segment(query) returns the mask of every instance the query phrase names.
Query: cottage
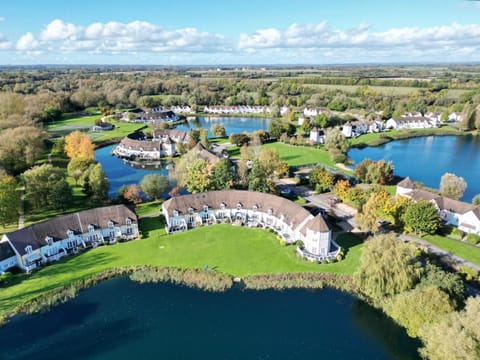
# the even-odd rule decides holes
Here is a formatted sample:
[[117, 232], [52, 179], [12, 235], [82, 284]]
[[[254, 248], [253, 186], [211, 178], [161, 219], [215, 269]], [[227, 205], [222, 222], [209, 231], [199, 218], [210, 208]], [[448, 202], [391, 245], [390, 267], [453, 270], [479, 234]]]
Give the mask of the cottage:
[[323, 144], [325, 140], [325, 133], [323, 129], [319, 129], [315, 127], [311, 129], [309, 139], [311, 143], [316, 144]]
[[[106, 243], [113, 244], [119, 239], [133, 239], [138, 237], [138, 227], [135, 213], [122, 204], [106, 207], [98, 208], [61, 216], [5, 234], [0, 241], [0, 270], [4, 271], [16, 266], [24, 271], [29, 272], [47, 263], [56, 261], [69, 254], [78, 252], [78, 248], [94, 247]], [[14, 254], [13, 260], [12, 250]]]
[[103, 120], [99, 122], [92, 127], [91, 131], [95, 132], [108, 131], [113, 129], [114, 127], [114, 125]]
[[393, 129], [400, 130], [405, 129], [428, 128], [437, 127], [438, 123], [429, 119], [425, 117], [402, 117], [398, 118], [390, 118], [386, 123], [386, 129]]
[[458, 112], [453, 112], [449, 114], [448, 118], [448, 122], [458, 122], [462, 121], [462, 113]]
[[334, 257], [338, 254], [339, 248], [331, 238], [331, 232], [321, 215], [315, 217], [302, 207], [284, 198], [269, 194], [255, 192], [235, 190], [225, 190], [180, 196], [172, 198], [163, 203], [162, 212], [166, 221], [166, 229], [167, 233], [187, 230], [194, 227], [227, 222], [244, 226], [268, 228], [273, 230], [288, 243], [294, 243], [298, 240], [303, 241], [304, 245], [297, 248], [297, 254], [312, 261], [321, 261], [325, 259]]

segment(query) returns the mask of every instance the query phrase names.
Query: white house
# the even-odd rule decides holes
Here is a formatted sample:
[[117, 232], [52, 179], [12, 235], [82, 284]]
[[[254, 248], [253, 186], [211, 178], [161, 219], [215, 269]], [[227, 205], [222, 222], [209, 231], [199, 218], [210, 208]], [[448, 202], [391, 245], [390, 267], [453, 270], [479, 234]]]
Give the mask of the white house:
[[361, 135], [367, 133], [369, 129], [369, 125], [367, 122], [361, 121], [350, 121], [342, 125], [341, 130], [342, 134], [347, 138], [356, 137]]
[[384, 130], [382, 121], [377, 119], [378, 120], [373, 120], [367, 123], [368, 125], [368, 132], [372, 133], [375, 132], [381, 132]]
[[1, 242], [0, 240], [0, 274], [6, 271], [11, 268], [17, 266], [17, 258], [15, 252], [11, 246], [8, 242]]
[[478, 235], [480, 235], [480, 208], [478, 207], [477, 207], [465, 213], [460, 216], [459, 221], [458, 228], [463, 231], [469, 233], [474, 233]]
[[338, 254], [339, 248], [331, 238], [331, 232], [321, 215], [315, 217], [302, 207], [284, 198], [270, 194], [255, 192], [235, 190], [224, 190], [174, 197], [164, 202], [162, 206], [162, 213], [165, 218], [167, 233], [187, 230], [191, 228], [225, 222], [243, 226], [269, 228], [275, 232], [288, 243], [294, 243], [300, 239], [304, 245], [297, 248], [297, 254], [312, 261], [320, 261], [334, 257]]
[[325, 140], [325, 134], [324, 130], [323, 130], [315, 127], [311, 129], [309, 137], [310, 142], [311, 142], [314, 144], [323, 144]]
[[462, 119], [462, 113], [458, 112], [453, 112], [449, 114], [448, 118], [448, 122], [460, 122]]
[[[106, 243], [113, 244], [119, 239], [133, 239], [138, 237], [138, 227], [135, 213], [122, 204], [106, 207], [98, 208], [61, 216], [5, 234], [0, 241], [0, 246], [2, 253], [0, 264], [2, 272], [16, 266], [24, 271], [29, 272], [47, 263], [56, 261], [69, 254], [78, 252], [78, 248], [84, 248], [88, 246], [94, 247]], [[14, 251], [15, 262], [11, 257], [3, 254], [8, 254], [8, 246]]]
[[393, 129], [400, 130], [405, 129], [428, 128], [437, 127], [439, 124], [425, 117], [401, 117], [399, 118], [392, 118], [388, 119], [385, 125], [387, 129]]

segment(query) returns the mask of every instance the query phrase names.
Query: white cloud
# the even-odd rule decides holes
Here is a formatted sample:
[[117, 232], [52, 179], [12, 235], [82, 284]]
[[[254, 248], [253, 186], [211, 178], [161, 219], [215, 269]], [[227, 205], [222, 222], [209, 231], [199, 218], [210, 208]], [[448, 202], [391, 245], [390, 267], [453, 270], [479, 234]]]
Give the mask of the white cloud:
[[227, 38], [221, 35], [207, 32], [202, 32], [194, 28], [189, 28], [167, 31], [156, 25], [143, 21], [134, 21], [127, 24], [113, 21], [105, 23], [96, 22], [84, 27], [56, 19], [51, 22], [37, 35], [30, 33], [25, 34], [18, 40], [16, 48], [22, 51], [29, 51], [40, 48], [64, 52], [86, 51], [99, 54], [104, 53], [159, 52], [208, 52], [223, 51], [231, 47]]
[[17, 41], [16, 48], [17, 50], [24, 51], [33, 51], [38, 49], [40, 45], [40, 43], [39, 42], [31, 32], [29, 32], [20, 37], [21, 38]]
[[[241, 34], [238, 47], [247, 51], [252, 51], [262, 49], [296, 49], [297, 51], [314, 50], [320, 51], [324, 54], [339, 54], [337, 50], [342, 49], [348, 52], [359, 51], [364, 51], [372, 55], [388, 56], [388, 54], [399, 54], [407, 50], [414, 56], [451, 54], [455, 52], [480, 55], [480, 24], [465, 25], [454, 23], [450, 25], [422, 28], [413, 27], [393, 28], [383, 32], [372, 32], [368, 23], [362, 23], [355, 28], [344, 30], [330, 28], [326, 22], [310, 25], [294, 24], [283, 30], [269, 28], [258, 30], [251, 34]], [[403, 53], [404, 58], [410, 54]], [[349, 56], [346, 52], [344, 55]]]

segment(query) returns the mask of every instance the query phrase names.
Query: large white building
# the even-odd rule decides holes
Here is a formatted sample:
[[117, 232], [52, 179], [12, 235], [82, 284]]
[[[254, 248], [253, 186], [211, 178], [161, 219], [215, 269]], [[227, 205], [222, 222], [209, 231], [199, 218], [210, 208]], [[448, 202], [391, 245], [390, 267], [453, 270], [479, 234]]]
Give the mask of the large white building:
[[161, 209], [166, 221], [166, 231], [170, 233], [187, 230], [194, 227], [226, 222], [246, 226], [268, 228], [273, 230], [288, 243], [294, 243], [301, 239], [304, 245], [297, 248], [297, 254], [312, 261], [322, 261], [329, 258], [334, 258], [338, 253], [340, 249], [338, 245], [331, 240], [331, 231], [321, 215], [314, 216], [302, 207], [284, 198], [270, 194], [237, 190], [224, 190], [174, 197], [164, 202]]
[[14, 231], [3, 235], [0, 241], [0, 273], [8, 270], [13, 267], [17, 267], [24, 271], [29, 272], [50, 262], [56, 261], [69, 254], [78, 252], [79, 248], [96, 247], [101, 244], [113, 244], [119, 239], [133, 239], [138, 237], [138, 230], [137, 217], [134, 212], [124, 205], [115, 205], [107, 207], [97, 208], [61, 216]]

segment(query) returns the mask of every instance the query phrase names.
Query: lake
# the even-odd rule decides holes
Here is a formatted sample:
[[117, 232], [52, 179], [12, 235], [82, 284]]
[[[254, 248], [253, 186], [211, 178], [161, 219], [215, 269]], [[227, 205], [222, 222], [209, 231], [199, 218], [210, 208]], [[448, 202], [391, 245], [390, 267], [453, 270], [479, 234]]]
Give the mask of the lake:
[[110, 184], [109, 197], [116, 197], [118, 191], [122, 185], [139, 184], [145, 175], [154, 173], [167, 176], [169, 171], [165, 168], [167, 164], [166, 162], [159, 162], [157, 167], [153, 166], [138, 167], [134, 164], [126, 161], [115, 156], [111, 155], [112, 150], [116, 145], [116, 144], [108, 146], [95, 150], [95, 159], [101, 164], [103, 169], [109, 180]]
[[414, 181], [419, 181], [432, 188], [438, 189], [441, 177], [447, 172], [463, 177], [467, 183], [467, 188], [461, 201], [471, 202], [474, 196], [480, 193], [480, 184], [478, 180], [480, 176], [480, 136], [465, 135], [467, 136], [436, 136], [420, 137], [390, 142], [378, 147], [367, 147], [363, 149], [351, 149], [347, 155], [357, 164], [366, 158], [377, 160], [383, 159], [387, 161], [392, 161], [395, 175], [403, 177], [409, 176]]
[[[157, 167], [153, 166], [137, 166], [111, 155], [111, 151], [117, 145], [112, 145], [95, 150], [95, 158], [102, 166], [110, 182], [109, 197], [116, 197], [118, 191], [122, 185], [139, 184], [145, 175], [155, 173], [162, 175], [168, 175], [168, 170], [164, 167], [168, 164], [164, 162], [158, 164]], [[235, 133], [252, 132], [260, 129], [267, 130], [272, 119], [249, 117], [198, 117], [194, 120], [189, 121], [184, 125], [180, 125], [175, 128], [182, 130], [187, 130], [202, 127], [209, 129], [215, 123], [223, 124], [228, 134]], [[209, 137], [213, 136], [209, 132]]]
[[350, 295], [329, 288], [319, 291], [295, 290], [281, 291], [243, 291], [235, 289], [222, 293], [212, 293], [170, 284], [137, 284], [124, 277], [109, 280], [80, 293], [78, 297], [43, 314], [15, 316], [0, 331], [1, 360], [92, 359], [112, 360], [133, 359], [406, 359], [419, 359], [416, 350], [420, 343], [407, 336], [405, 332], [380, 312]]
[[222, 124], [226, 130], [227, 136], [233, 133], [243, 133], [245, 132], [250, 133], [259, 130], [267, 130], [272, 119], [268, 118], [248, 117], [230, 117], [226, 116], [216, 117], [208, 117], [200, 116], [195, 118], [195, 120], [190, 120], [185, 124], [176, 126], [176, 129], [183, 130], [188, 130], [201, 127], [209, 130], [208, 136], [210, 137], [214, 136], [210, 133], [210, 129], [213, 124]]

